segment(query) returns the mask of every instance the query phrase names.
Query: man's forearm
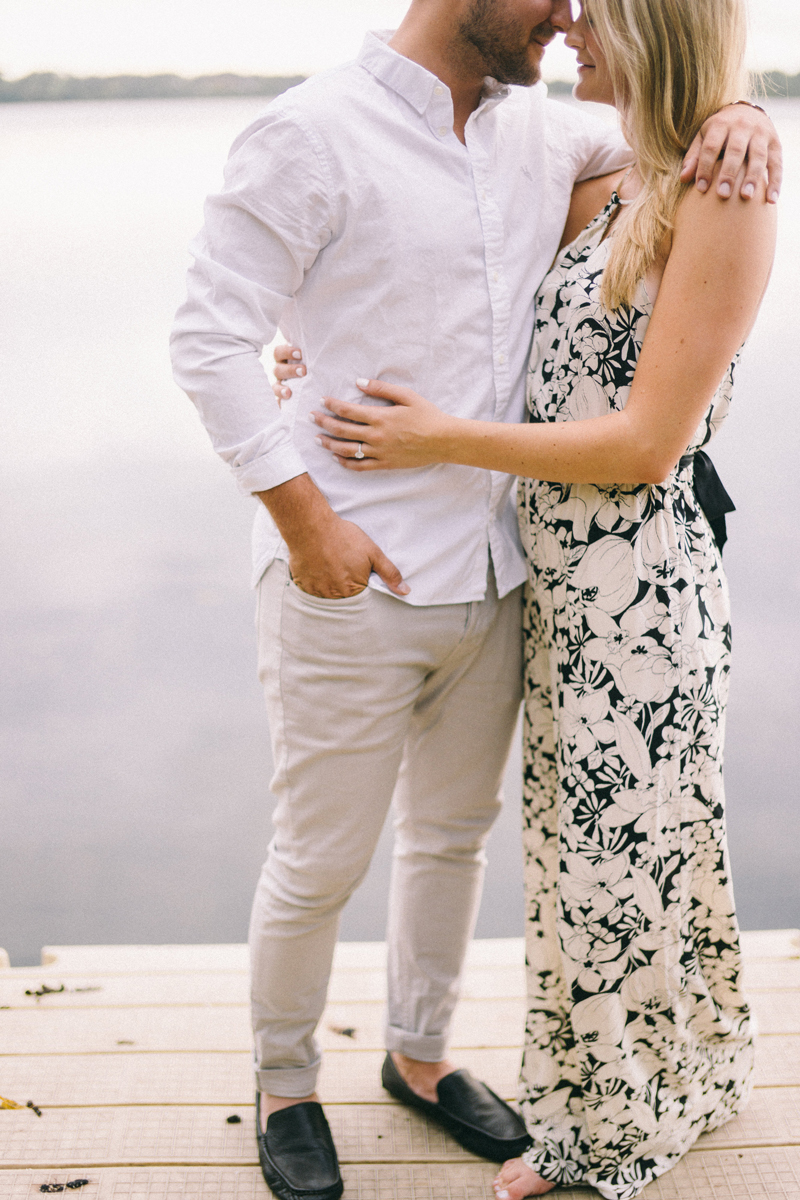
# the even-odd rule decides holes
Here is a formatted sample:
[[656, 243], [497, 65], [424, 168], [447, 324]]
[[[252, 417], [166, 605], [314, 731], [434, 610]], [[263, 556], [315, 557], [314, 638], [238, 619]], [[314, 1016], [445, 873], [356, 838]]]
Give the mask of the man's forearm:
[[313, 532], [317, 533], [336, 516], [325, 497], [313, 482], [308, 474], [301, 474], [271, 489], [254, 493], [269, 511], [282, 537], [291, 550], [296, 547]]

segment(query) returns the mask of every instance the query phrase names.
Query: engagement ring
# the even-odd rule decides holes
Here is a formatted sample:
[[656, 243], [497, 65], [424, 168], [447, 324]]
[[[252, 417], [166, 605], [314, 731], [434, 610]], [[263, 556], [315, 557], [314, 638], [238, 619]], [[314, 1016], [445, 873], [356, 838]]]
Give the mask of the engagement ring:
[[363, 450], [363, 444], [359, 443], [356, 451], [354, 457], [359, 460], [365, 458]]

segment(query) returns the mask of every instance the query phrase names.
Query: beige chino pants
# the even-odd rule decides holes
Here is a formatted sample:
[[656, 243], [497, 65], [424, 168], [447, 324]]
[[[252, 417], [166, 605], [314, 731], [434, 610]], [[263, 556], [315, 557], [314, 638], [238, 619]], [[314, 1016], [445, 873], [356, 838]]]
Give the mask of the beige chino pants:
[[258, 586], [259, 675], [265, 690], [275, 766], [271, 788], [277, 799], [273, 837], [257, 888], [251, 922], [252, 1005], [258, 1088], [275, 1096], [304, 1096], [313, 1092], [321, 1057], [313, 1034], [323, 1011], [341, 909], [366, 872], [393, 797], [395, 818], [395, 848], [390, 888], [387, 1047], [426, 1062], [443, 1059], [465, 952], [474, 928], [485, 866], [484, 844], [501, 805], [498, 794], [521, 697], [521, 588], [498, 601], [492, 575], [484, 602], [416, 607], [371, 589], [349, 599], [329, 600], [304, 594], [290, 579], [287, 563], [275, 561]]

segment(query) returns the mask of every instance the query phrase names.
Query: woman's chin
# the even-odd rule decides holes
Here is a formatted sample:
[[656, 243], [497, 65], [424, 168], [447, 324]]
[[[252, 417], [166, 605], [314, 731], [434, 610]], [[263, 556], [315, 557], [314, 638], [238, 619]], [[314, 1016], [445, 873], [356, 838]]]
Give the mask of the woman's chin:
[[572, 94], [577, 100], [609, 105], [615, 107], [613, 97], [608, 94], [606, 89], [593, 86], [595, 82], [591, 75], [590, 78], [581, 77], [574, 86]]
[[593, 101], [595, 98], [592, 93], [593, 90], [589, 81], [581, 78], [574, 85], [572, 93], [573, 97], [582, 101]]

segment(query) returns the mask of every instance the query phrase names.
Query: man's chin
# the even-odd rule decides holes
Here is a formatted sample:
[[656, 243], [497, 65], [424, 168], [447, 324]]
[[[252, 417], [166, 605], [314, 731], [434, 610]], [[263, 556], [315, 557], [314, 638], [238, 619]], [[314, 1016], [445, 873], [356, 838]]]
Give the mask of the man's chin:
[[529, 72], [526, 85], [530, 86], [541, 81], [541, 64], [546, 48], [537, 42], [531, 42], [529, 49], [528, 57]]
[[500, 79], [496, 74], [495, 77], [498, 82], [507, 85], [513, 86], [530, 87], [541, 81], [541, 73], [537, 65], [535, 70], [523, 73], [516, 73]]
[[541, 68], [540, 64], [541, 52], [537, 55], [528, 54], [523, 62], [519, 62], [514, 68], [505, 70], [503, 79], [498, 77], [499, 82], [510, 85], [528, 87], [541, 81]]
[[530, 86], [540, 81], [542, 76], [541, 73], [541, 65], [539, 60], [531, 61], [529, 59], [529, 69], [526, 81], [527, 86]]

